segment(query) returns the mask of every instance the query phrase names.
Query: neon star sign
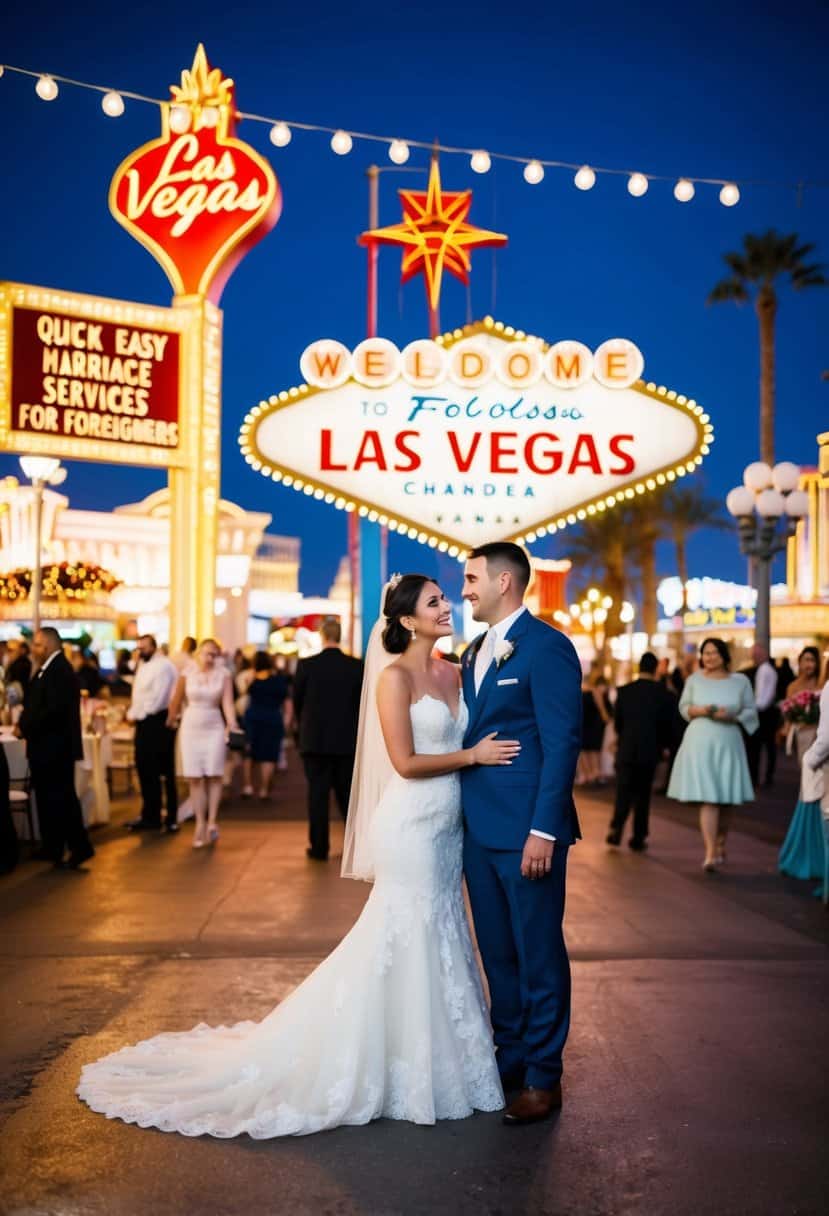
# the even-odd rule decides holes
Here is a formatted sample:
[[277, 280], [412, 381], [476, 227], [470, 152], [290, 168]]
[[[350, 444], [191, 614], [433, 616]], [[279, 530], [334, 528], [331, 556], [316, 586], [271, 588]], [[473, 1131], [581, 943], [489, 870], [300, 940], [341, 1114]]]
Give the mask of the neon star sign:
[[508, 239], [506, 235], [472, 226], [467, 219], [471, 207], [472, 190], [449, 192], [442, 189], [437, 156], [432, 158], [427, 191], [399, 190], [404, 217], [400, 223], [368, 231], [359, 238], [362, 245], [381, 244], [403, 246], [402, 277], [403, 284], [420, 274], [424, 276], [433, 331], [436, 337], [437, 316], [444, 271], [468, 285], [471, 266], [470, 251], [475, 248], [504, 246]]

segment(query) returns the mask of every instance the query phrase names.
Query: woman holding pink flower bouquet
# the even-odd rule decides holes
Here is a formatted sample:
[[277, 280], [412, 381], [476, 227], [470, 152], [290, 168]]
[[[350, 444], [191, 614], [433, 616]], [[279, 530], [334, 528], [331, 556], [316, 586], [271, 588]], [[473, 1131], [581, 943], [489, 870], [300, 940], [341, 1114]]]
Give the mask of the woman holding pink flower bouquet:
[[[787, 734], [787, 750], [794, 750], [800, 765], [816, 737], [819, 717], [820, 682], [820, 654], [816, 646], [806, 646], [798, 657], [798, 677], [788, 686], [786, 698], [780, 705]], [[796, 878], [809, 879], [822, 877], [824, 869], [824, 845], [820, 802], [804, 799], [802, 785], [800, 795], [780, 852], [778, 865], [781, 872]]]

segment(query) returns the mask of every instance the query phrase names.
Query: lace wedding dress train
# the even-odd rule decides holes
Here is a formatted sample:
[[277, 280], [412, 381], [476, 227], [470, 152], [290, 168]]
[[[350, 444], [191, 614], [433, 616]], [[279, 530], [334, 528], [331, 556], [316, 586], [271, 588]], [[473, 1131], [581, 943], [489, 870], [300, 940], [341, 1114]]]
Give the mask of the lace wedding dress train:
[[[459, 777], [455, 775], [408, 781], [395, 775], [386, 788], [371, 825], [376, 881], [359, 920], [333, 953], [285, 1000], [261, 1021], [212, 1028], [203, 1024], [185, 1033], [164, 1033], [83, 1067], [77, 1093], [92, 1109], [113, 1118], [188, 1135], [271, 1137], [308, 1134], [345, 1124], [363, 1124], [381, 1116], [423, 1124], [503, 1107], [503, 1097], [462, 895], [462, 831]], [[439, 754], [461, 748], [467, 712], [461, 698], [456, 719], [444, 702], [426, 696], [410, 708], [416, 751]]]

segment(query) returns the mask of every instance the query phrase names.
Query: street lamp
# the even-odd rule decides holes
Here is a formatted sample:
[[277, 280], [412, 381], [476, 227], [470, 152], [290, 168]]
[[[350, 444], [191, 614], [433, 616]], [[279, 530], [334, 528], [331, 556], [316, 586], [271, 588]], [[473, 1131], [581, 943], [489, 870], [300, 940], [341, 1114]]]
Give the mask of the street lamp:
[[[755, 642], [769, 651], [770, 645], [770, 591], [771, 565], [775, 555], [786, 547], [787, 542], [795, 533], [798, 520], [808, 515], [809, 506], [808, 495], [797, 489], [800, 473], [799, 467], [791, 462], [782, 462], [772, 467], [763, 462], [753, 462], [744, 470], [743, 485], [732, 489], [727, 496], [726, 505], [729, 512], [737, 521], [741, 553], [755, 560], [755, 588], [757, 592], [755, 627]], [[777, 528], [782, 518], [784, 526]]]
[[30, 480], [35, 493], [36, 518], [35, 523], [35, 557], [33, 565], [32, 590], [32, 630], [35, 634], [40, 628], [42, 570], [41, 565], [43, 493], [46, 485], [57, 486], [65, 480], [67, 472], [56, 458], [33, 456], [20, 457], [20, 465], [24, 475]]

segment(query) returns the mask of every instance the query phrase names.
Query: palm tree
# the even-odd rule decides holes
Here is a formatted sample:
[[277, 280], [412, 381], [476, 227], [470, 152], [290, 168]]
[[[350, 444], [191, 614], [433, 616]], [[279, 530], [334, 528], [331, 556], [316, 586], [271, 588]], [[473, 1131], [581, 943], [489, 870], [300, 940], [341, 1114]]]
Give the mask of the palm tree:
[[590, 517], [584, 521], [566, 542], [567, 555], [581, 575], [592, 575], [614, 602], [605, 625], [604, 635], [606, 639], [622, 632], [620, 614], [628, 585], [629, 575], [626, 563], [630, 540], [629, 527], [629, 512], [621, 507]]
[[745, 302], [752, 298], [759, 321], [760, 349], [760, 444], [761, 458], [770, 465], [774, 464], [775, 379], [775, 323], [778, 301], [776, 283], [781, 276], [787, 275], [794, 290], [827, 285], [822, 264], [806, 262], [816, 247], [812, 244], [800, 244], [797, 234], [781, 235], [772, 229], [760, 236], [749, 234], [743, 237], [743, 252], [730, 252], [722, 255], [731, 273], [715, 285], [708, 297], [708, 304], [726, 301]]
[[720, 501], [706, 495], [703, 483], [686, 480], [681, 484], [675, 484], [665, 490], [661, 500], [661, 512], [674, 545], [676, 558], [677, 572], [682, 585], [682, 599], [681, 614], [687, 609], [686, 588], [688, 577], [687, 542], [692, 533], [702, 528], [721, 529], [731, 528], [728, 521], [722, 516]]
[[629, 510], [629, 545], [640, 576], [641, 584], [642, 625], [650, 645], [650, 638], [656, 633], [658, 621], [656, 544], [666, 533], [666, 520], [663, 508], [663, 494], [653, 494], [645, 500], [636, 500]]

